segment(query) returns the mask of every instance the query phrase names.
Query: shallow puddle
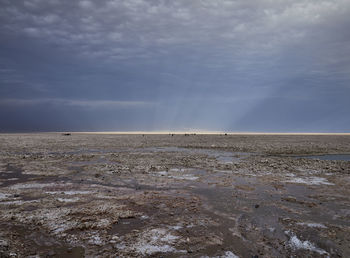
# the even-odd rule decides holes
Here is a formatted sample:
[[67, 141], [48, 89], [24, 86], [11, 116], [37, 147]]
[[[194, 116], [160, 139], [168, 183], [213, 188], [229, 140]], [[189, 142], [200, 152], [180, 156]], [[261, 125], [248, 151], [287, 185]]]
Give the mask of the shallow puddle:
[[39, 178], [39, 176], [37, 175], [23, 174], [23, 173], [22, 169], [17, 167], [10, 164], [9, 163], [6, 167], [6, 171], [1, 173], [0, 174], [0, 182], [2, 182], [2, 185], [1, 183], [0, 187], [5, 187], [13, 185], [20, 183], [28, 182], [37, 178]]

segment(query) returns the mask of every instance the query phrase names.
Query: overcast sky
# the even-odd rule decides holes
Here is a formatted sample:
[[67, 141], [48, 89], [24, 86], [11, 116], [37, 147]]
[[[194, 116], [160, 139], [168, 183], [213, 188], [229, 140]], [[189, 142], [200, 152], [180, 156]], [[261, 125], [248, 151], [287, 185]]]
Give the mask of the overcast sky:
[[350, 0], [101, 0], [97, 1], [51, 0], [0, 0], [0, 131], [11, 131], [172, 130], [266, 131], [275, 132], [350, 132]]

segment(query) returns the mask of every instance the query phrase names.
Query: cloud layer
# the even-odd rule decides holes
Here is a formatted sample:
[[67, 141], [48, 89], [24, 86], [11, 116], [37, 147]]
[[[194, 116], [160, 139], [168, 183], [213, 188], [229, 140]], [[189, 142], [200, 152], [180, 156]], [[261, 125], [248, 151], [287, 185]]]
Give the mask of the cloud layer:
[[[106, 127], [114, 127], [108, 120], [119, 119], [124, 129], [152, 129], [196, 127], [217, 130], [328, 130], [339, 131], [350, 130], [350, 121], [341, 111], [350, 108], [345, 96], [350, 96], [350, 2], [346, 0], [235, 0], [175, 0], [103, 0], [99, 1], [37, 0], [16, 1], [0, 0], [0, 36], [3, 40], [0, 44], [0, 105], [8, 108], [7, 112], [18, 112], [24, 104], [39, 105], [48, 100], [70, 107], [73, 114], [83, 107], [98, 109], [97, 117], [105, 116]], [[134, 116], [132, 125], [122, 117], [111, 117], [108, 109], [113, 108]], [[138, 119], [146, 117], [144, 113], [124, 110], [128, 108], [143, 110], [145, 102], [150, 109], [146, 116], [149, 122], [137, 124]], [[93, 128], [97, 118], [91, 117], [84, 123]], [[43, 123], [33, 122], [37, 131], [45, 127]], [[20, 129], [5, 125], [2, 130]], [[58, 105], [54, 105], [56, 113], [62, 113]], [[85, 129], [75, 127], [67, 123], [66, 128]]]

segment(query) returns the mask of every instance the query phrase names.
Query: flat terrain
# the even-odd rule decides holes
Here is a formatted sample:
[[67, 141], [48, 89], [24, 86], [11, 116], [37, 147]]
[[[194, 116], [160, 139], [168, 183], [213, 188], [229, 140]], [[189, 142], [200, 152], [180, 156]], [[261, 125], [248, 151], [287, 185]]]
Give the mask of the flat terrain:
[[350, 136], [332, 135], [168, 135], [110, 135], [78, 134], [67, 135], [49, 134], [0, 134], [0, 257], [117, 257], [278, 257], [350, 257], [350, 154]]

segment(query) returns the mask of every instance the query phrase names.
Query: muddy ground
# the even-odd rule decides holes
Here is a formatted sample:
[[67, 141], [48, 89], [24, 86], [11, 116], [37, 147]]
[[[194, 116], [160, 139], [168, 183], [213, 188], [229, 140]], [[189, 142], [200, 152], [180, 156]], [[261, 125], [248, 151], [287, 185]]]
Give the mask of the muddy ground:
[[[198, 257], [350, 257], [350, 155], [334, 156], [322, 156], [326, 154], [350, 154], [350, 136], [252, 135], [108, 135], [78, 134], [67, 135], [49, 134], [0, 134], [0, 257]], [[313, 159], [307, 155], [320, 155]]]

